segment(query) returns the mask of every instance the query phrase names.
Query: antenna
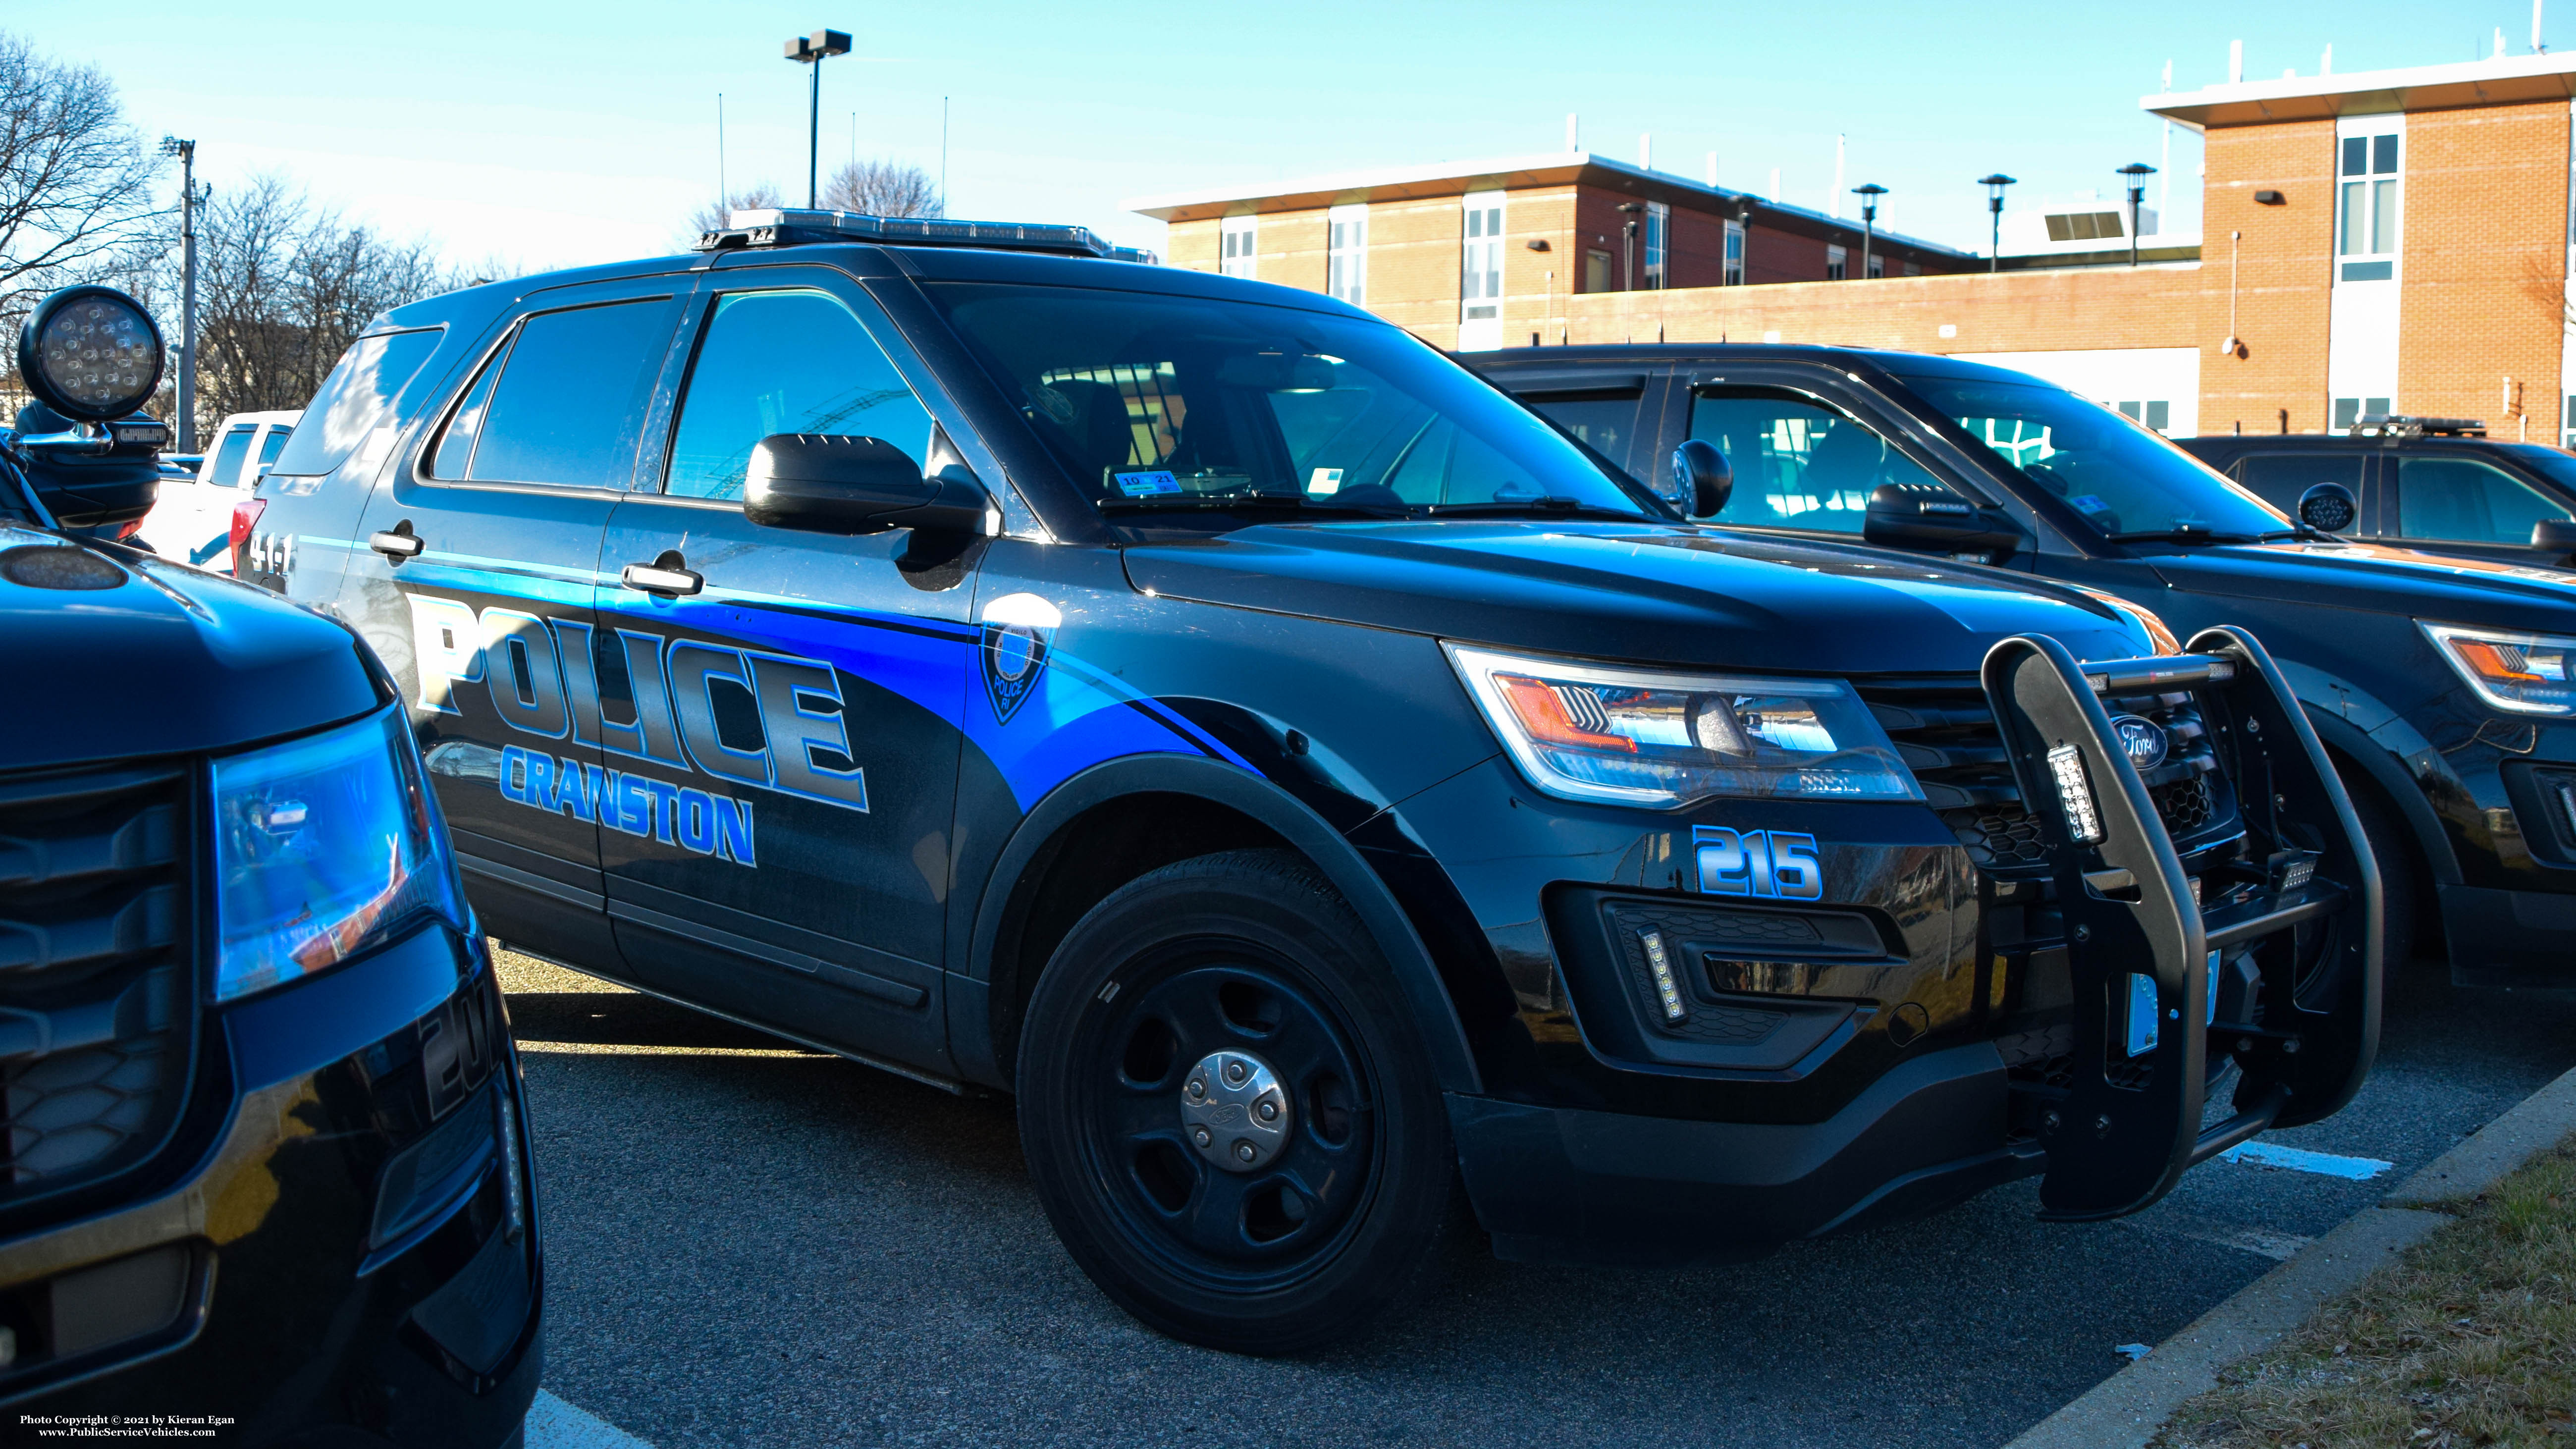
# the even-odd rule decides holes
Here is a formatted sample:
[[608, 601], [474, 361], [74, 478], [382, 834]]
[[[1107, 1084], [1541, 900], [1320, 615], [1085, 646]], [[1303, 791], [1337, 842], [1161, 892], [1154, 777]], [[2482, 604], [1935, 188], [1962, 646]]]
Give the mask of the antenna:
[[1651, 155], [1651, 133], [1641, 133], [1639, 139], [1639, 165], [1641, 169], [1652, 171]]
[[2533, 0], [2531, 32], [2531, 45], [2534, 54], [2546, 54], [2546, 49], [2543, 39], [2543, 0]]
[[2230, 42], [2229, 53], [2229, 84], [2241, 84], [2243, 80], [2243, 40], [2237, 39]]
[[717, 93], [717, 121], [719, 161], [719, 182], [718, 209], [722, 210], [730, 206], [730, 199], [726, 184], [724, 134], [724, 93]]
[[948, 203], [948, 166], [950, 97], [942, 96], [942, 129], [940, 187], [940, 207], [943, 217]]
[[1706, 153], [1706, 185], [1713, 190], [1718, 188], [1718, 153], [1712, 150]]

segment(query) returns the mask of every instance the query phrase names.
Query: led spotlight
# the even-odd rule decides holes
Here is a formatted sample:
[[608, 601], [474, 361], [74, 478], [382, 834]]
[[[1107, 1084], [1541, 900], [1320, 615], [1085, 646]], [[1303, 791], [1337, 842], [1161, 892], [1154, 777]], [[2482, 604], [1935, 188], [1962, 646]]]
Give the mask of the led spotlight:
[[2098, 844], [2106, 838], [2084, 769], [2080, 751], [2073, 744], [2062, 744], [2047, 751], [2047, 762], [2057, 782], [2063, 805], [2069, 835], [2077, 844]]

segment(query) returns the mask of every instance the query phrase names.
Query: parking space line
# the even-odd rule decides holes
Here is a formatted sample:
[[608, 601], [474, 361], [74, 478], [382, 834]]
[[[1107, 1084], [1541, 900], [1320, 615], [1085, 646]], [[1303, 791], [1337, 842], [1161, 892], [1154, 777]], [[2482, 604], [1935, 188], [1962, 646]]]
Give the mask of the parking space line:
[[541, 1389], [530, 1409], [525, 1422], [525, 1449], [652, 1449], [652, 1445]]
[[2211, 1222], [2188, 1218], [2153, 1223], [2152, 1230], [2250, 1253], [2276, 1262], [2285, 1261], [2314, 1240], [2305, 1236], [2262, 1228]]
[[2343, 1156], [2254, 1141], [2241, 1144], [2219, 1154], [2220, 1160], [2263, 1167], [2286, 1169], [2358, 1181], [2367, 1181], [2389, 1171], [2393, 1164], [2384, 1160]]

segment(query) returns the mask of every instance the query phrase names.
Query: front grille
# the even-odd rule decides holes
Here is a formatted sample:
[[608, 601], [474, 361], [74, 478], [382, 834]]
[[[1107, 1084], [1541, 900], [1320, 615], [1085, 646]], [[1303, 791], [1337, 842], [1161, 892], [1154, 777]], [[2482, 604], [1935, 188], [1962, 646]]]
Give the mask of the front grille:
[[[1925, 791], [1927, 799], [1979, 867], [1999, 877], [2037, 876], [2047, 867], [2038, 824], [2025, 810], [1992, 711], [1979, 682], [1972, 678], [1952, 676], [1859, 682], [1862, 695]], [[2168, 758], [2140, 774], [2178, 852], [2186, 855], [2231, 838], [2240, 831], [2233, 791], [2220, 768], [2198, 705], [2188, 692], [2105, 699], [2110, 715], [2137, 715], [2162, 727], [2168, 740]]]
[[190, 775], [185, 769], [144, 769], [0, 779], [0, 1105], [6, 1105], [6, 1138], [0, 1138], [0, 1210], [102, 1181], [149, 1158], [176, 1124], [192, 1068], [195, 1024], [190, 859]]

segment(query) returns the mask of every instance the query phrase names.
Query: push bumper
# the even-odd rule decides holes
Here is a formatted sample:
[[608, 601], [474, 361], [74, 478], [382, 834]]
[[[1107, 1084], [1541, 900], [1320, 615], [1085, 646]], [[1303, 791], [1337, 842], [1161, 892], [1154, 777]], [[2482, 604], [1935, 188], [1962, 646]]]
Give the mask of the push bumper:
[[479, 943], [433, 926], [328, 976], [225, 1010], [220, 1028], [234, 1087], [232, 1112], [195, 1170], [147, 1199], [0, 1244], [0, 1301], [16, 1319], [18, 1356], [0, 1375], [0, 1404], [15, 1425], [42, 1418], [152, 1415], [214, 1424], [222, 1442], [487, 1448], [513, 1442], [538, 1385], [542, 1276], [519, 1075], [488, 958]]

